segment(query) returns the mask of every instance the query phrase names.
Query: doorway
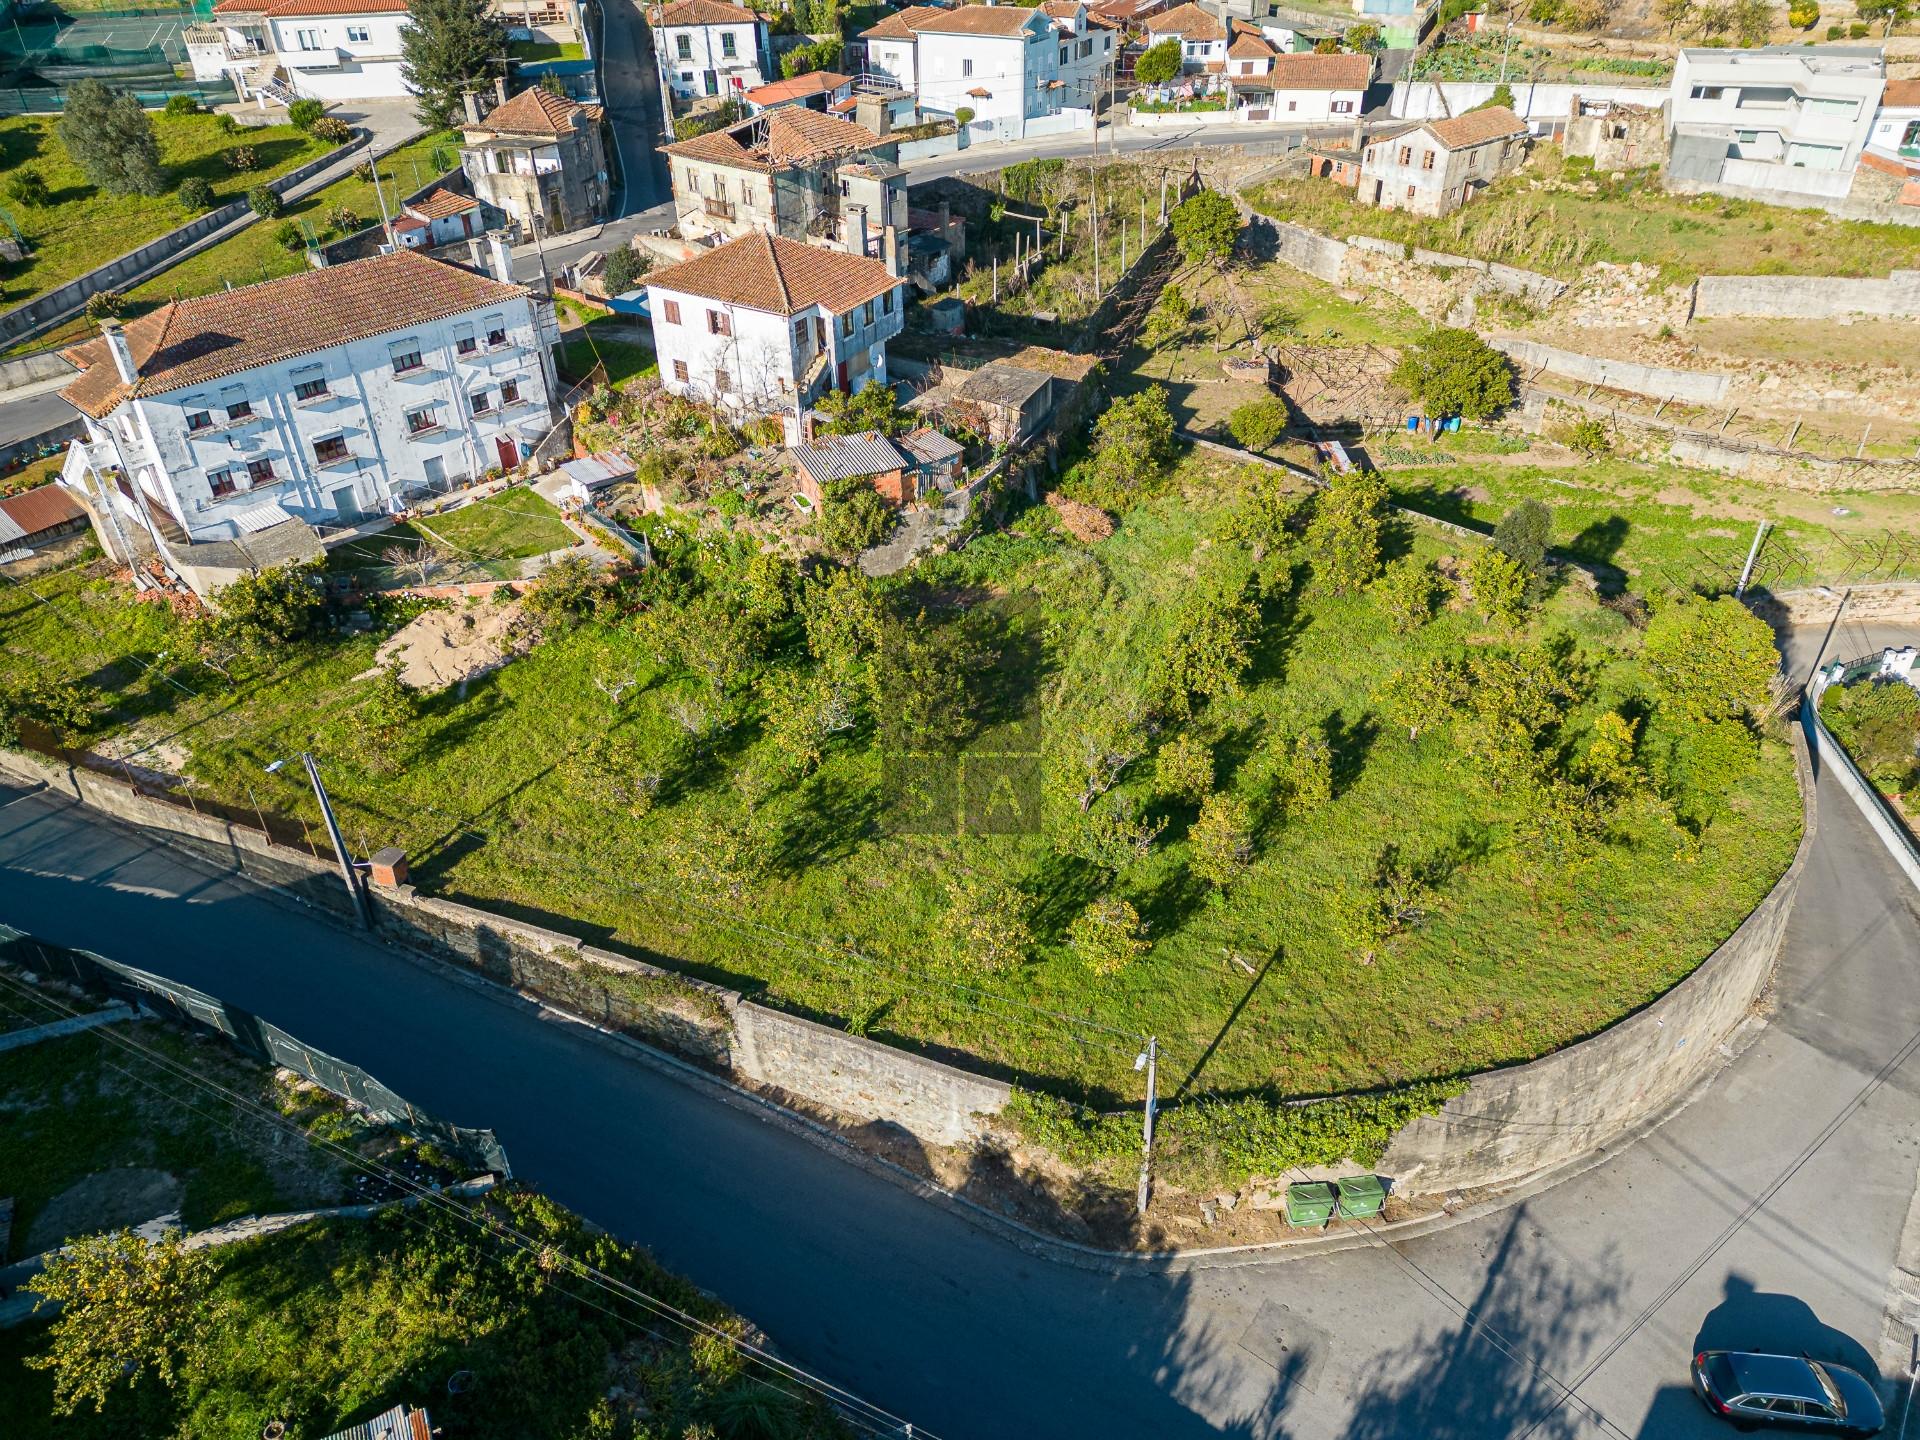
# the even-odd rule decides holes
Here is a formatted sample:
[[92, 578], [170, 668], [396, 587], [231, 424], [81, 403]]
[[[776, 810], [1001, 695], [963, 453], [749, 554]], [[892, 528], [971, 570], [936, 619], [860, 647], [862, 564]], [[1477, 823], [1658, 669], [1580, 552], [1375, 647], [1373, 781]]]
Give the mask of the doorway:
[[512, 469], [521, 462], [515, 442], [509, 436], [499, 435], [494, 438], [500, 466], [504, 470]]

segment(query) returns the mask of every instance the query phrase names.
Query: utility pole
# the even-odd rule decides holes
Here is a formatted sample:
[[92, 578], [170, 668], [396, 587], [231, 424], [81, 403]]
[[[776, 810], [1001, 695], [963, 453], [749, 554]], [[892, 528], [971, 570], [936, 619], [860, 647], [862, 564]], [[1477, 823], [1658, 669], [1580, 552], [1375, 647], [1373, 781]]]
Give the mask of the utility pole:
[[1745, 592], [1763, 539], [1769, 523], [1763, 520], [1758, 523], [1756, 532], [1735, 591], [1735, 599], [1741, 598]]
[[[349, 894], [353, 902], [356, 915], [363, 927], [373, 929], [371, 914], [358, 875], [351, 860], [314, 759], [310, 752], [302, 751], [298, 756], [314, 791]], [[268, 773], [276, 773], [287, 762], [280, 760], [266, 766]]]
[[1138, 1185], [1137, 1212], [1143, 1216], [1147, 1212], [1151, 1189], [1151, 1167], [1156, 1105], [1157, 1057], [1157, 1038], [1149, 1036], [1146, 1050], [1136, 1058], [1135, 1069], [1145, 1068], [1146, 1086], [1143, 1116], [1143, 1155]]

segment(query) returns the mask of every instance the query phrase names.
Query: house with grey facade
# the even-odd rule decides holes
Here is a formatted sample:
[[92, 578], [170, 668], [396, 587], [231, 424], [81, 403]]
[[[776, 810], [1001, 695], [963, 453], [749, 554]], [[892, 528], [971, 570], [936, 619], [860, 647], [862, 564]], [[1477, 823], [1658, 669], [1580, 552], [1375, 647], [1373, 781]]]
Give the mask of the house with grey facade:
[[583, 105], [535, 86], [506, 99], [504, 80], [497, 82], [497, 104], [485, 109], [476, 95], [466, 95], [467, 117], [462, 127], [461, 165], [478, 201], [505, 213], [522, 238], [532, 239], [537, 224], [541, 235], [560, 234], [604, 220], [611, 187], [602, 131], [604, 112], [600, 105]]
[[1362, 154], [1356, 196], [1361, 203], [1433, 217], [1449, 214], [1487, 184], [1519, 167], [1527, 152], [1530, 130], [1510, 108], [1490, 107], [1441, 121], [1431, 121], [1369, 141]]

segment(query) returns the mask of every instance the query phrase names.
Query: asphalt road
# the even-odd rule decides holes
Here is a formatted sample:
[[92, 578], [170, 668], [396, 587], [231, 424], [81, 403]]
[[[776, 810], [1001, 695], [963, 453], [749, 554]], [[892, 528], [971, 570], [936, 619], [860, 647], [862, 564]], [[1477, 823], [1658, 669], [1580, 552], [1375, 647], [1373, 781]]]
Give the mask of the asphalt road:
[[412, 1100], [450, 1119], [497, 1129], [520, 1175], [659, 1256], [753, 1315], [792, 1357], [943, 1437], [1291, 1435], [1367, 1440], [1720, 1435], [1685, 1390], [1687, 1357], [1708, 1343], [1808, 1349], [1889, 1379], [1906, 1336], [1881, 1327], [1920, 1158], [1920, 987], [1914, 984], [1920, 907], [1835, 784], [1820, 782], [1820, 832], [1782, 955], [1776, 1014], [1701, 1099], [1640, 1144], [1502, 1214], [1421, 1239], [1315, 1258], [1211, 1268], [1144, 1262], [1103, 1274], [1035, 1258], [683, 1080], [630, 1060], [576, 1028], [413, 962], [45, 795], [6, 796], [0, 814], [0, 921], [178, 977], [270, 1017], [319, 1047], [361, 1062]]

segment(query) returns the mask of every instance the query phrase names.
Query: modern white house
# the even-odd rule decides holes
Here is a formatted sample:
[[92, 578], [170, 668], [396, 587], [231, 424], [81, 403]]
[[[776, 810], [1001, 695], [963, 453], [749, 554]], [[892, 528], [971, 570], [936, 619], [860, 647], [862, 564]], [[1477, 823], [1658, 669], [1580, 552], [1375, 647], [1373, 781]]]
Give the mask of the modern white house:
[[910, 93], [917, 93], [919, 72], [917, 54], [917, 22], [940, 14], [940, 6], [911, 5], [888, 15], [875, 25], [861, 32], [860, 37], [866, 44], [866, 75], [890, 83]]
[[1868, 142], [1868, 149], [1886, 158], [1898, 161], [1913, 169], [1920, 169], [1920, 78], [1887, 81]]
[[1044, 0], [1040, 8], [1055, 26], [1058, 76], [1064, 107], [1093, 109], [1100, 94], [1106, 89], [1115, 58], [1113, 29], [1093, 24], [1083, 0]]
[[1883, 52], [1879, 47], [1826, 45], [1818, 47], [1769, 46], [1746, 50], [1682, 48], [1670, 86], [1668, 182], [1678, 188], [1775, 193], [1783, 199], [1834, 199], [1848, 194], [1854, 169], [1873, 132], [1885, 85]]
[[662, 89], [685, 101], [705, 97], [740, 98], [748, 91], [766, 84], [771, 74], [767, 25], [752, 12], [721, 0], [678, 0], [648, 13]]
[[[1090, 126], [1097, 87], [1088, 71], [1069, 69], [1077, 42], [1059, 34], [1053, 19], [1039, 8], [970, 4], [915, 19], [917, 92], [922, 113], [951, 115], [970, 110], [976, 139], [1008, 140]], [[1112, 34], [1102, 31], [1102, 38], [1110, 47]]]
[[[93, 511], [103, 544], [117, 555], [125, 538], [191, 563], [200, 545], [239, 541], [282, 526], [344, 526], [401, 508], [407, 495], [520, 464], [550, 429], [554, 384], [548, 352], [558, 332], [527, 289], [405, 250], [175, 302], [63, 352], [82, 372], [61, 394], [81, 414], [87, 435], [71, 445], [60, 479]], [[494, 237], [495, 275], [511, 275], [507, 247]]]
[[[1258, 72], [1249, 80], [1234, 72], [1228, 76], [1233, 87], [1248, 102], [1270, 98], [1262, 91], [1270, 91], [1272, 120], [1305, 123], [1336, 123], [1355, 120], [1365, 112], [1365, 93], [1371, 81], [1374, 62], [1370, 54], [1345, 54], [1287, 53], [1272, 55], [1264, 72]], [[1233, 48], [1237, 54], [1249, 36], [1237, 37]], [[1230, 59], [1230, 68], [1245, 62]]]
[[764, 234], [754, 234], [728, 243], [688, 261], [649, 274], [646, 285], [652, 332], [663, 385], [671, 392], [749, 414], [803, 410], [828, 388], [854, 393], [869, 383], [887, 383], [886, 343], [903, 329], [904, 284], [894, 264]]
[[331, 102], [403, 97], [411, 93], [401, 73], [401, 35], [407, 23], [406, 0], [216, 0], [209, 23], [195, 24], [184, 35], [195, 80], [231, 79], [242, 97], [258, 96], [282, 103], [305, 97]]

